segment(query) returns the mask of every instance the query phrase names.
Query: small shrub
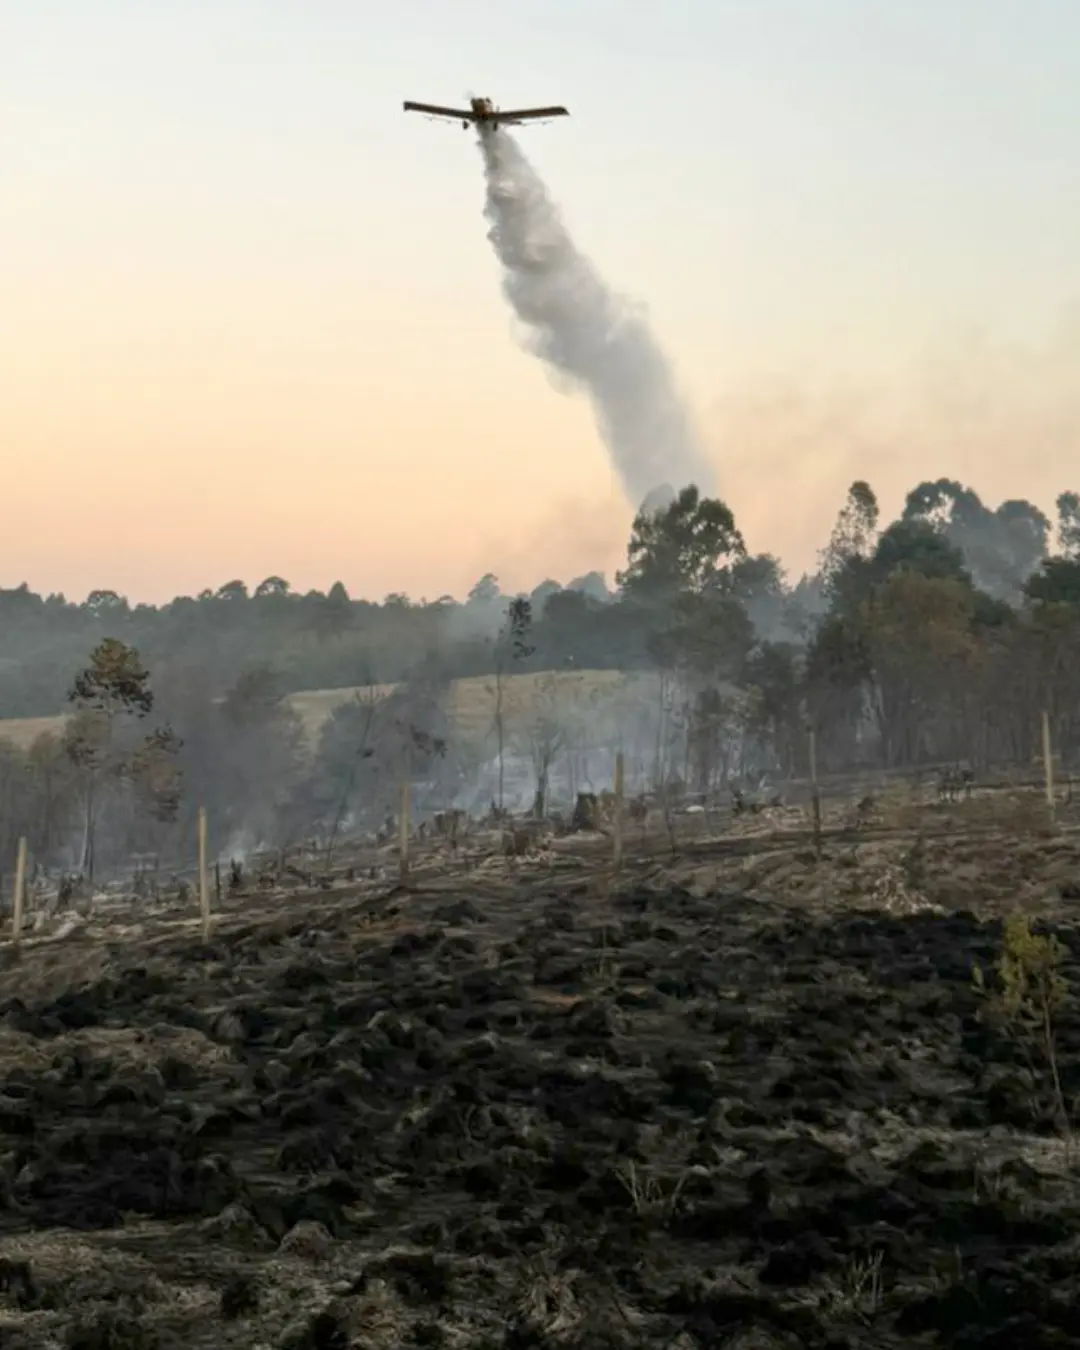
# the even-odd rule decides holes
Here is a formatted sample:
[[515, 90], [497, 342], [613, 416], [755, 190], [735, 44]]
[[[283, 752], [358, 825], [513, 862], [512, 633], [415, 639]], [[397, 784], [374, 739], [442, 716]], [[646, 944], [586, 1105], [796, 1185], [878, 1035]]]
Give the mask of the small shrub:
[[976, 963], [972, 972], [975, 988], [988, 999], [989, 1006], [1006, 1033], [1015, 1039], [1034, 1069], [1035, 1056], [1041, 1058], [1050, 1076], [1055, 1114], [1062, 1132], [1069, 1133], [1069, 1116], [1061, 1084], [1056, 1048], [1055, 1017], [1067, 998], [1069, 986], [1060, 972], [1068, 951], [1056, 937], [1032, 932], [1027, 914], [1017, 911], [1005, 920], [1001, 953], [995, 966], [997, 985], [993, 990], [989, 989], [985, 972]]

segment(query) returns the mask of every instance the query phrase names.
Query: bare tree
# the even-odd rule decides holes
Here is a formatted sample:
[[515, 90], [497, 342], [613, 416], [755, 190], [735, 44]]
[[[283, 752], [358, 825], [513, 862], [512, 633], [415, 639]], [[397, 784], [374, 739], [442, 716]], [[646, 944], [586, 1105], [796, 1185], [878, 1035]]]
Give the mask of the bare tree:
[[531, 602], [519, 596], [510, 602], [505, 621], [496, 638], [494, 681], [495, 702], [494, 725], [497, 741], [498, 771], [498, 810], [502, 815], [504, 808], [506, 726], [505, 721], [505, 681], [508, 669], [525, 661], [535, 650], [528, 640], [533, 620]]
[[[378, 707], [380, 700], [377, 688], [370, 684], [355, 692], [351, 705], [354, 715], [350, 718], [349, 737], [351, 744], [347, 752], [343, 772], [339, 775], [337, 799], [327, 838], [325, 864], [327, 872], [331, 868], [335, 843], [355, 790], [362, 765], [373, 758], [378, 730]], [[338, 725], [346, 719], [332, 715], [323, 729], [321, 744], [337, 741]]]
[[541, 819], [547, 811], [551, 769], [562, 748], [565, 737], [565, 722], [560, 714], [557, 676], [550, 672], [536, 680], [526, 729], [522, 737], [522, 749], [531, 762], [536, 778], [533, 814]]

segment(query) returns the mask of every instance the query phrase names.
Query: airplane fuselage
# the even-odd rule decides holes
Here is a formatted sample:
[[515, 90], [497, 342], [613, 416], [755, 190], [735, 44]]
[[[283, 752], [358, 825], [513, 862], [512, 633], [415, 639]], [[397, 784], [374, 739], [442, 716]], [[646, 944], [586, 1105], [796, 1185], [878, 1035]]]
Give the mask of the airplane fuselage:
[[475, 97], [470, 99], [471, 116], [463, 120], [462, 125], [465, 129], [478, 124], [488, 126], [493, 130], [497, 129], [500, 124], [509, 125], [522, 125], [522, 121], [506, 116], [500, 116], [491, 99], [483, 97]]

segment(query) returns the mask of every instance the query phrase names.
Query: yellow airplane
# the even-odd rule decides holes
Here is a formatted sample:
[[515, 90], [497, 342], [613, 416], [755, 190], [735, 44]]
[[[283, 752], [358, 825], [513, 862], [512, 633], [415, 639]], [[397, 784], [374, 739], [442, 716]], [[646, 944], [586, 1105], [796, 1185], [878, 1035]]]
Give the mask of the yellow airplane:
[[504, 111], [497, 110], [489, 98], [474, 97], [470, 99], [470, 108], [466, 110], [408, 101], [404, 101], [404, 110], [421, 112], [430, 116], [460, 120], [465, 130], [471, 125], [491, 126], [496, 129], [499, 125], [520, 125], [529, 120], [545, 120], [560, 116], [569, 116], [568, 109], [560, 106]]

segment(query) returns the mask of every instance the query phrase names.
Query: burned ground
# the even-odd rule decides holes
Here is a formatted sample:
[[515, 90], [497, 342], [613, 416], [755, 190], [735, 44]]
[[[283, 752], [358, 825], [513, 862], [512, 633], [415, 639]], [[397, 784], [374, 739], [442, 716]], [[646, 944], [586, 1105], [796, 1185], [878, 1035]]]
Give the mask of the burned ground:
[[[0, 1345], [96, 1347], [506, 1347], [729, 1347], [733, 1350], [904, 1346], [1037, 1347], [1080, 1345], [1074, 1309], [1080, 1295], [1080, 1186], [1021, 1050], [982, 1021], [970, 966], [992, 964], [1001, 938], [996, 919], [942, 902], [893, 914], [856, 905], [864, 863], [845, 845], [817, 864], [803, 842], [775, 839], [756, 854], [728, 842], [682, 865], [628, 864], [617, 884], [588, 861], [491, 878], [422, 881], [378, 895], [352, 888], [237, 904], [207, 942], [162, 923], [122, 942], [72, 935], [7, 963], [0, 1013]], [[969, 854], [997, 879], [1019, 848], [1025, 885], [1045, 896], [1080, 874], [1080, 850], [1061, 839], [1019, 843], [1004, 837]], [[1057, 1031], [1066, 1095], [1080, 1091], [1080, 1014], [1067, 1009]], [[1070, 925], [1055, 923], [1064, 942], [1080, 951]]]

